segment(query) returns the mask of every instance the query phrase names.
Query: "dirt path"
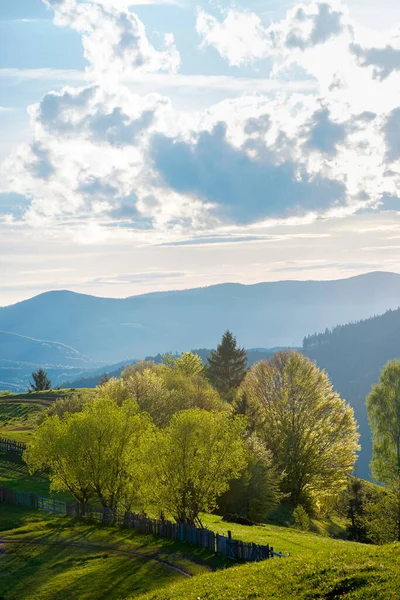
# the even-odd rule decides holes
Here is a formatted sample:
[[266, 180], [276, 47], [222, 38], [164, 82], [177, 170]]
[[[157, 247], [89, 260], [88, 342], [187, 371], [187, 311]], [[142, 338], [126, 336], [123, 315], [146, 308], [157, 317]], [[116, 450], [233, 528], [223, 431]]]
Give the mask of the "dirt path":
[[164, 559], [162, 559], [155, 553], [142, 553], [133, 551], [114, 549], [116, 548], [102, 546], [60, 541], [47, 542], [40, 540], [32, 540], [30, 541], [14, 539], [10, 539], [3, 537], [0, 540], [0, 556], [5, 550], [7, 544], [36, 545], [73, 547], [95, 551], [104, 552], [113, 552], [117, 554], [131, 556], [144, 560], [157, 562], [166, 566], [171, 569], [176, 571], [188, 578], [193, 577], [190, 573], [184, 569]]

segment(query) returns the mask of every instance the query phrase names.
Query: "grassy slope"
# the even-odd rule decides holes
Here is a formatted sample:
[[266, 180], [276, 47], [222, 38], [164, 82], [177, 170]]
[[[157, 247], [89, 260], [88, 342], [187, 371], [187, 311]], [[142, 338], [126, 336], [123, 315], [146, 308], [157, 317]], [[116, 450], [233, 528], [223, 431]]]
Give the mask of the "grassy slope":
[[[186, 578], [183, 574], [153, 559], [166, 560], [192, 575], [203, 573], [216, 565], [215, 558], [207, 551], [191, 548], [187, 545], [140, 534], [133, 531], [77, 521], [23, 508], [0, 504], [0, 546], [3, 539], [3, 553], [0, 557], [0, 595], [10, 600], [62, 600], [67, 597], [91, 600], [106, 598], [110, 600], [146, 592]], [[144, 557], [134, 556], [133, 552], [140, 553]], [[33, 543], [21, 545], [20, 541]]]
[[36, 427], [38, 419], [45, 409], [41, 404], [13, 401], [8, 401], [0, 400], [0, 437], [10, 438], [19, 441], [28, 442], [31, 438]]
[[184, 582], [141, 596], [141, 600], [218, 600], [223, 598], [233, 600], [259, 599], [304, 600], [320, 599], [333, 600], [338, 598], [371, 600], [373, 599], [396, 600], [400, 599], [400, 544], [383, 547], [370, 547], [346, 542], [340, 553], [335, 550], [329, 553], [286, 559], [275, 559], [256, 564], [248, 564], [216, 573], [201, 576], [190, 582]]
[[294, 528], [288, 527], [282, 527], [275, 525], [269, 524], [258, 526], [248, 527], [222, 521], [222, 518], [216, 515], [202, 515], [202, 522], [204, 526], [226, 536], [228, 528], [232, 533], [232, 537], [239, 540], [261, 544], [268, 544], [273, 547], [276, 552], [289, 553], [292, 557], [318, 555], [323, 556], [330, 551], [342, 552], [350, 543], [339, 539], [334, 539], [326, 535], [319, 535], [309, 532], [302, 532]]
[[57, 398], [66, 398], [76, 393], [80, 395], [93, 395], [96, 391], [92, 389], [80, 389], [78, 391], [67, 389], [27, 393], [0, 395], [0, 437], [3, 437], [24, 442], [29, 442], [37, 425], [38, 418]]
[[58, 499], [67, 501], [72, 500], [71, 496], [66, 493], [50, 493], [50, 483], [48, 478], [40, 474], [30, 475], [26, 465], [20, 456], [12, 453], [0, 453], [0, 485], [11, 489], [23, 492], [31, 492], [43, 497], [53, 497]]
[[84, 394], [94, 394], [95, 390], [91, 388], [83, 388], [76, 390], [73, 388], [66, 388], [64, 389], [50, 390], [46, 390], [38, 392], [29, 392], [4, 394], [0, 394], [0, 400], [23, 400], [38, 401], [36, 400], [51, 401], [60, 398], [64, 398], [69, 396], [75, 393]]

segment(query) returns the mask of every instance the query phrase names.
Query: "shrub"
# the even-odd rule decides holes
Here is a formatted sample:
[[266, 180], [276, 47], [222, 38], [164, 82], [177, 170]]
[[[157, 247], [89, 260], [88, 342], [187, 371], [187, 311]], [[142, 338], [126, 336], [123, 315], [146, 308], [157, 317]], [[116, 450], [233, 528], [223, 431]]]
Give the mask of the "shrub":
[[311, 523], [310, 522], [310, 518], [308, 514], [302, 505], [298, 505], [293, 511], [293, 516], [295, 524], [295, 527], [303, 531], [309, 531]]

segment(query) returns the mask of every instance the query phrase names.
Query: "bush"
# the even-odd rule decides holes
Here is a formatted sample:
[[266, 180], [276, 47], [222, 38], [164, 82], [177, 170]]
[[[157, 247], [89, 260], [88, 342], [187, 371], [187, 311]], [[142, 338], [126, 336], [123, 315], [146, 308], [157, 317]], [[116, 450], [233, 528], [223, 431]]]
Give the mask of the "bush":
[[303, 531], [309, 531], [311, 523], [310, 522], [310, 518], [308, 514], [302, 505], [298, 505], [293, 511], [293, 516], [295, 524], [295, 527]]

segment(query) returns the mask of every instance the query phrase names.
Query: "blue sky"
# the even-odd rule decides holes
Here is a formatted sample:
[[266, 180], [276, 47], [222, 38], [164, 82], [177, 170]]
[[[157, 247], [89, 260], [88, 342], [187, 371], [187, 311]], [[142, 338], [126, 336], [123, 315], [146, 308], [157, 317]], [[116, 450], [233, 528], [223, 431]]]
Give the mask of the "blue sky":
[[198, 286], [227, 281], [252, 282], [285, 278], [322, 279], [343, 277], [375, 269], [400, 271], [400, 28], [400, 8], [396, 0], [384, 0], [378, 5], [370, 0], [293, 2], [285, 0], [210, 1], [46, 0], [6, 0], [0, 4], [0, 222], [2, 305], [51, 289], [68, 289], [101, 295], [124, 296], [155, 290]]

